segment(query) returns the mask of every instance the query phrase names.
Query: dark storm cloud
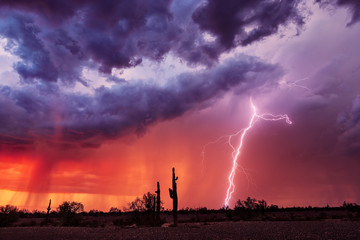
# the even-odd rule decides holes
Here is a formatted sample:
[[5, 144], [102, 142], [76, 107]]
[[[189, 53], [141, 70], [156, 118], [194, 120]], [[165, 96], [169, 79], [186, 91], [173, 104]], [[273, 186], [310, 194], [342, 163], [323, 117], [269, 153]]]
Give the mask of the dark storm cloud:
[[[231, 48], [237, 45], [247, 45], [255, 41], [260, 40], [269, 35], [276, 33], [279, 27], [280, 26], [290, 22], [293, 22], [298, 25], [304, 24], [303, 19], [296, 8], [300, 1], [295, 0], [283, 1], [279, 0], [273, 1], [251, 0], [240, 1], [236, 0], [225, 1], [219, 0], [209, 0], [205, 5], [197, 9], [194, 13], [193, 18], [196, 23], [198, 23], [201, 29], [212, 33], [219, 38], [222, 45], [227, 49]], [[246, 28], [250, 28], [252, 29], [246, 32]]]
[[317, 0], [315, 1], [321, 4], [321, 5], [326, 6], [330, 5], [330, 4], [334, 6], [344, 7], [348, 8], [352, 15], [352, 18], [348, 25], [349, 26], [359, 21], [360, 21], [360, 1], [356, 0]]
[[6, 21], [0, 21], [0, 35], [8, 39], [7, 50], [20, 57], [23, 61], [15, 64], [14, 68], [19, 74], [24, 81], [35, 79], [43, 79], [47, 81], [57, 81], [57, 71], [50, 58], [48, 51], [44, 49], [42, 42], [38, 39], [36, 35], [39, 30], [34, 24], [33, 20], [19, 14], [4, 14], [0, 14], [3, 19], [6, 18]]
[[8, 144], [11, 139], [5, 136], [19, 136], [18, 141], [23, 141], [19, 144], [32, 143], [38, 141], [46, 141], [52, 144], [59, 144], [65, 146], [97, 147], [106, 139], [115, 139], [125, 135], [132, 134], [142, 135], [148, 126], [156, 122], [172, 119], [182, 115], [186, 112], [204, 107], [210, 100], [215, 99], [227, 91], [235, 88], [239, 91], [244, 92], [266, 84], [270, 80], [278, 79], [282, 73], [278, 66], [264, 63], [256, 58], [242, 55], [210, 70], [196, 73], [185, 73], [168, 82], [165, 86], [150, 84], [145, 81], [135, 81], [123, 82], [110, 88], [101, 87], [95, 90], [94, 95], [82, 94], [65, 94], [54, 90], [50, 95], [46, 89], [34, 85], [17, 89], [12, 89], [4, 86], [0, 88], [1, 96], [0, 124], [2, 134], [1, 145]]
[[[44, 140], [53, 144], [76, 145], [91, 147], [99, 146], [105, 139], [113, 139], [130, 134], [143, 134], [149, 124], [174, 118], [180, 116], [186, 112], [203, 107], [226, 91], [233, 90], [237, 93], [245, 92], [266, 84], [266, 79], [276, 79], [281, 74], [279, 68], [262, 62], [258, 59], [244, 56], [219, 64], [218, 60], [220, 55], [239, 45], [247, 45], [260, 40], [278, 31], [279, 27], [292, 23], [299, 27], [304, 24], [302, 15], [299, 10], [300, 1], [296, 0], [283, 1], [277, 0], [228, 1], [210, 0], [206, 2], [162, 0], [158, 1], [136, 0], [112, 1], [87, 1], [83, 0], [69, 1], [46, 0], [42, 1], [5, 1], [0, 1], [0, 36], [7, 40], [6, 50], [19, 57], [20, 61], [13, 66], [22, 80], [22, 86], [14, 88], [1, 86], [0, 134], [2, 144], [21, 146]], [[113, 68], [120, 69], [135, 67], [145, 58], [151, 61], [162, 61], [166, 53], [171, 53], [189, 65], [201, 65], [207, 68], [201, 73], [183, 73], [162, 86], [151, 84], [144, 81], [130, 81], [110, 75]], [[84, 67], [98, 70], [107, 78], [107, 82], [116, 83], [112, 88], [99, 87], [93, 95], [62, 92], [58, 85], [59, 81], [69, 88], [79, 82], [88, 87], [93, 87], [81, 76]], [[357, 19], [355, 13], [358, 5], [353, 1], [336, 1], [338, 5], [345, 5], [354, 10], [353, 22]], [[205, 37], [205, 33], [210, 34], [210, 40]]]
[[[0, 1], [0, 37], [5, 38], [7, 43], [6, 50], [20, 58], [13, 66], [22, 81], [20, 86], [16, 87], [1, 86], [0, 95], [0, 145], [23, 147], [39, 141], [68, 146], [98, 147], [105, 139], [113, 139], [130, 134], [143, 134], [149, 124], [178, 117], [189, 111], [207, 106], [225, 91], [233, 90], [237, 93], [242, 93], [267, 84], [281, 75], [279, 67], [264, 63], [255, 58], [240, 56], [236, 59], [219, 64], [218, 59], [221, 54], [240, 44], [245, 45], [277, 32], [278, 26], [293, 22], [301, 26], [302, 20], [297, 10], [298, 1], [227, 1], [221, 4], [217, 1], [202, 2], [161, 0], [157, 1], [137, 0], [112, 1], [57, 0], [11, 1]], [[191, 66], [201, 65], [207, 69], [200, 73], [183, 73], [161, 86], [142, 81], [130, 81], [110, 75], [113, 69], [131, 68], [141, 64], [144, 58], [150, 61], [162, 61], [166, 53], [170, 53]], [[68, 88], [73, 88], [78, 81], [86, 87], [93, 88], [82, 75], [83, 68], [99, 70], [107, 80], [115, 85], [111, 88], [99, 87], [94, 94], [67, 93], [61, 90], [64, 85]], [[215, 37], [212, 41], [203, 36], [206, 31]], [[256, 26], [249, 32], [245, 33], [245, 27]], [[236, 36], [241, 36], [238, 43]]]
[[[34, 79], [49, 82], [55, 82], [59, 80], [72, 87], [75, 81], [88, 86], [81, 73], [84, 67], [95, 68], [104, 74], [110, 74], [113, 68], [121, 69], [134, 67], [142, 63], [144, 58], [154, 61], [161, 61], [166, 53], [170, 52], [183, 60], [190, 65], [201, 65], [212, 66], [216, 65], [220, 55], [239, 45], [247, 45], [260, 40], [278, 31], [279, 27], [292, 23], [300, 27], [304, 24], [304, 15], [299, 9], [303, 1], [297, 0], [283, 1], [279, 0], [269, 1], [260, 0], [230, 1], [211, 0], [203, 2], [191, 1], [179, 1], [163, 0], [159, 1], [133, 0], [115, 1], [109, 0], [100, 1], [70, 0], [59, 1], [55, 0], [15, 1], [4, 0], [0, 2], [0, 36], [7, 38], [9, 41], [7, 49], [22, 59], [13, 66], [24, 81], [28, 82]], [[323, 1], [317, 0], [323, 4], [330, 3], [350, 8], [353, 13], [352, 23], [359, 19], [359, 3], [354, 0]], [[211, 33], [214, 37], [214, 41], [207, 41], [204, 37], [204, 33]]]
[[[303, 23], [300, 15], [297, 10], [298, 1], [227, 1], [223, 3], [216, 1], [210, 1], [205, 5], [195, 1], [179, 1], [163, 0], [159, 1], [133, 0], [115, 1], [111, 0], [97, 1], [58, 1], [54, 0], [36, 1], [0, 1], [0, 8], [1, 28], [0, 35], [10, 40], [8, 48], [22, 59], [14, 67], [23, 79], [28, 81], [34, 79], [52, 82], [59, 80], [68, 84], [78, 81], [87, 86], [85, 80], [81, 78], [81, 68], [86, 67], [96, 68], [103, 73], [110, 74], [113, 68], [130, 68], [141, 64], [143, 58], [155, 61], [161, 61], [166, 53], [172, 52], [190, 65], [202, 64], [208, 66], [216, 64], [220, 54], [240, 44], [245, 45], [261, 39], [271, 34], [276, 33], [279, 26], [294, 22], [299, 25]], [[206, 41], [203, 35], [204, 31], [208, 31], [216, 37], [215, 41], [211, 42]], [[250, 32], [245, 32], [245, 28], [255, 26]]]
[[79, 81], [86, 85], [80, 74], [82, 66], [95, 67], [105, 73], [110, 73], [112, 68], [126, 68], [135, 66], [141, 63], [143, 56], [155, 60], [160, 60], [163, 55], [171, 49], [171, 40], [176, 30], [176, 26], [170, 26], [171, 14], [168, 8], [171, 1], [159, 1], [153, 2], [139, 1], [34, 1], [0, 1], [0, 12], [1, 24], [0, 35], [11, 40], [7, 47], [14, 54], [20, 57], [22, 61], [17, 63], [14, 67], [23, 79], [27, 80], [36, 79], [47, 81], [54, 81], [61, 80], [66, 83]]
[[58, 100], [57, 87], [46, 84], [37, 83], [23, 88], [13, 89], [7, 86], [0, 86], [0, 137], [1, 147], [5, 147], [23, 149], [30, 147], [33, 144], [36, 137], [41, 134], [43, 136], [48, 136], [53, 133], [53, 123], [55, 119], [54, 111], [53, 110], [56, 105], [56, 101]]
[[[2, 22], [11, 25], [6, 27], [12, 29], [17, 35], [4, 31], [0, 32], [4, 37], [12, 39], [18, 47], [14, 53], [23, 60], [22, 65], [28, 61], [35, 60], [37, 56], [29, 56], [25, 59], [26, 52], [20, 50], [36, 50], [41, 53], [46, 52], [46, 56], [41, 56], [41, 60], [50, 64], [53, 60], [56, 69], [45, 66], [41, 63], [37, 64], [44, 70], [48, 72], [51, 76], [36, 74], [27, 74], [26, 77], [40, 78], [46, 81], [53, 81], [59, 78], [65, 82], [80, 81], [79, 68], [93, 64], [102, 72], [111, 73], [111, 68], [126, 68], [133, 67], [141, 63], [143, 56], [157, 61], [171, 49], [172, 39], [176, 40], [179, 30], [171, 21], [172, 15], [169, 11], [171, 1], [165, 0], [152, 2], [140, 0], [114, 1], [103, 1], [0, 1]], [[34, 41], [39, 46], [34, 46]], [[61, 75], [56, 76], [56, 72]]]

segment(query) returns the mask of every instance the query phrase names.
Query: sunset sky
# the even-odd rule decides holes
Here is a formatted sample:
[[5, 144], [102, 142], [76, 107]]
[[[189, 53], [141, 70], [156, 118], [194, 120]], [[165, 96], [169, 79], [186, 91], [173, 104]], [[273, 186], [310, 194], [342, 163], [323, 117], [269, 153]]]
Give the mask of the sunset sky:
[[[190, 207], [219, 208], [223, 206], [232, 164], [232, 150], [223, 136], [235, 133], [248, 126], [252, 113], [250, 97], [260, 113], [287, 114], [294, 124], [290, 125], [283, 121], [272, 122], [260, 120], [247, 132], [238, 160], [239, 167], [234, 179], [235, 191], [229, 205], [234, 207], [235, 201], [249, 196], [282, 206], [338, 206], [344, 201], [360, 203], [360, 4], [358, 0], [210, 0], [206, 1], [184, 0], [106, 0], [98, 1], [76, 0], [1, 0], [0, 5], [0, 205], [12, 204], [21, 208], [45, 210], [51, 197], [54, 208], [65, 200], [80, 201], [85, 205], [85, 210], [97, 209], [107, 211], [112, 207], [123, 208], [129, 202], [146, 192], [154, 192], [158, 180], [161, 187], [161, 195], [165, 208], [171, 208], [172, 204], [168, 191], [171, 186], [171, 168], [175, 167], [178, 180], [179, 208]], [[240, 141], [239, 136], [232, 138], [232, 144], [237, 145]]]

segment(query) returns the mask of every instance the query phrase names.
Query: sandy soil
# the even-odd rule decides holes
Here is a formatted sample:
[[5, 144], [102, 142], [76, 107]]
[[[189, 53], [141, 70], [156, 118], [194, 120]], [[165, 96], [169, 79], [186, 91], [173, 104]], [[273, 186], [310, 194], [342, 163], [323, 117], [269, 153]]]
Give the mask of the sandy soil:
[[132, 228], [110, 227], [101, 228], [69, 227], [22, 227], [0, 228], [0, 240], [15, 239], [40, 239], [52, 239], [56, 240], [71, 239], [83, 239], [85, 240], [94, 239], [188, 239], [196, 240], [197, 239], [360, 239], [360, 222], [342, 221], [303, 221], [301, 222], [223, 222], [204, 224], [190, 223], [192, 224], [182, 224], [177, 227], [144, 227], [140, 228], [136, 227]]

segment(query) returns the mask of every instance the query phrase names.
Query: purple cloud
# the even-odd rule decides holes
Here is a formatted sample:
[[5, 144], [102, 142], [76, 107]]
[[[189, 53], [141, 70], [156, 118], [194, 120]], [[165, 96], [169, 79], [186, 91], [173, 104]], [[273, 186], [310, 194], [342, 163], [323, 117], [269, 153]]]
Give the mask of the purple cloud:
[[[228, 49], [238, 45], [247, 45], [252, 43], [277, 32], [279, 26], [288, 24], [290, 21], [300, 26], [304, 24], [303, 18], [297, 8], [300, 1], [296, 1], [292, 0], [288, 1], [268, 1], [256, 0], [238, 1], [234, 0], [225, 2], [220, 0], [209, 0], [205, 5], [199, 8], [194, 12], [193, 17], [194, 21], [199, 24], [199, 25], [202, 30], [209, 31], [219, 38], [221, 45]], [[245, 31], [247, 27], [253, 28], [249, 31]]]
[[[180, 3], [167, 0], [152, 2], [142, 0], [132, 1], [128, 0], [119, 2], [108, 0], [99, 2], [95, 1], [49, 1], [0, 1], [1, 22], [0, 35], [12, 41], [8, 48], [23, 60], [13, 67], [25, 81], [36, 79], [53, 82], [59, 80], [68, 84], [77, 81], [86, 84], [80, 73], [83, 66], [95, 68], [109, 75], [114, 67], [119, 69], [135, 67], [141, 63], [143, 58], [161, 62], [165, 54], [171, 52], [185, 61], [190, 65], [204, 64], [210, 66], [216, 63], [220, 54], [240, 44], [245, 45], [262, 39], [267, 36], [277, 32], [278, 26], [293, 22], [299, 25], [303, 24], [302, 18], [297, 9], [298, 1], [274, 1], [270, 3], [266, 1], [251, 1], [239, 2], [231, 1], [224, 4], [213, 1], [199, 7], [193, 3]], [[204, 40], [203, 34], [205, 30], [214, 34], [219, 40], [210, 43]], [[244, 32], [245, 27], [255, 25], [254, 29], [247, 33]], [[187, 20], [181, 14], [186, 10], [191, 10], [186, 14]], [[235, 36], [241, 36], [239, 41], [235, 40]]]
[[[33, 1], [6, 1], [0, 1], [0, 36], [7, 40], [6, 49], [21, 60], [14, 64], [14, 70], [20, 75], [21, 86], [12, 88], [5, 86], [0, 86], [0, 102], [2, 107], [0, 111], [0, 139], [1, 145], [27, 146], [40, 140], [65, 145], [95, 147], [107, 139], [115, 139], [128, 134], [143, 134], [149, 124], [178, 117], [189, 111], [201, 108], [213, 100], [232, 90], [238, 94], [251, 91], [277, 79], [283, 74], [279, 65], [262, 62], [259, 58], [242, 55], [226, 61], [219, 61], [220, 56], [238, 46], [245, 46], [256, 42], [276, 33], [280, 27], [293, 23], [300, 28], [304, 23], [304, 17], [299, 9], [300, 0], [283, 1], [265, 1], [261, 0], [247, 1], [226, 1], [212, 0], [202, 3], [190, 1], [175, 1], [165, 0], [157, 1], [135, 0], [115, 1], [111, 0], [99, 1], [78, 0], [74, 1], [39, 0]], [[190, 66], [201, 66], [205, 71], [182, 73], [162, 86], [148, 83], [145, 76], [143, 81], [130, 81], [111, 75], [113, 69], [133, 68], [142, 63], [143, 59], [156, 62], [162, 61], [165, 55], [170, 53]], [[90, 88], [90, 83], [81, 75], [84, 68], [95, 69], [105, 76], [108, 82], [116, 84], [110, 88], [98, 87], [93, 94], [67, 93], [61, 90], [64, 84], [67, 88], [73, 88], [77, 82]], [[354, 1], [337, 1], [338, 6], [345, 5], [353, 8], [355, 22], [358, 3]], [[210, 34], [213, 40], [206, 39], [205, 34]]]
[[[66, 94], [55, 88], [48, 89], [39, 85], [25, 86], [19, 89], [2, 86], [0, 90], [2, 94], [1, 103], [3, 107], [0, 111], [0, 124], [2, 128], [1, 134], [2, 138], [1, 145], [24, 145], [35, 142], [38, 140], [68, 146], [99, 146], [105, 139], [115, 139], [128, 134], [142, 135], [148, 126], [155, 122], [167, 120], [180, 116], [189, 111], [201, 108], [202, 104], [212, 99], [217, 98], [231, 89], [236, 89], [240, 92], [245, 92], [264, 85], [269, 81], [278, 79], [283, 73], [277, 65], [267, 64], [256, 58], [243, 55], [227, 61], [215, 68], [197, 73], [184, 73], [176, 77], [176, 80], [169, 82], [164, 86], [147, 83], [143, 81], [136, 81], [122, 82], [110, 88], [101, 87], [95, 90], [93, 95], [88, 94], [70, 93]], [[13, 144], [8, 136], [16, 136]]]
[[323, 6], [327, 6], [330, 5], [344, 7], [348, 9], [352, 15], [352, 17], [351, 21], [347, 24], [348, 26], [352, 25], [357, 22], [360, 21], [360, 2], [357, 0], [317, 0], [315, 1], [319, 3]]

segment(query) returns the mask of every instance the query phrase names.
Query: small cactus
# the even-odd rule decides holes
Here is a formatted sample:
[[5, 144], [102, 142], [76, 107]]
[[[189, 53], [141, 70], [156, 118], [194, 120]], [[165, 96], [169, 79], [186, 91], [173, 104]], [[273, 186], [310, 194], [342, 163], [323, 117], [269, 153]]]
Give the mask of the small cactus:
[[157, 187], [156, 196], [157, 194], [156, 203], [156, 223], [157, 225], [160, 224], [160, 214], [161, 206], [160, 191], [160, 185], [158, 181], [157, 183]]
[[46, 221], [47, 223], [49, 220], [49, 215], [51, 208], [51, 198], [49, 201], [48, 209], [47, 207]]

